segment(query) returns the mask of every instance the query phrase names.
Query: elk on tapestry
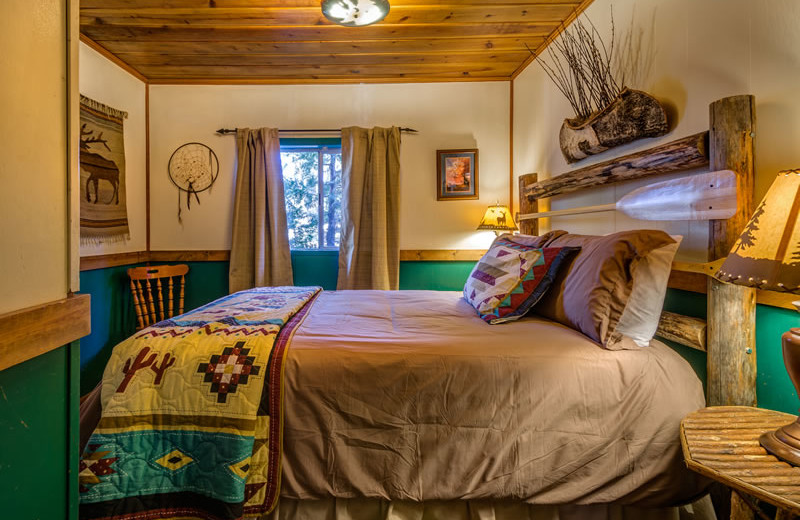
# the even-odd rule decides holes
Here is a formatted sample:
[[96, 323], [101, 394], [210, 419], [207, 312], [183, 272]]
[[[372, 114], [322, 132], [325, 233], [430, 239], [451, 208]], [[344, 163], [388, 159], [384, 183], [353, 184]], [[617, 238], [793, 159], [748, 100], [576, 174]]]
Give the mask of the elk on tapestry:
[[80, 106], [80, 180], [81, 184], [80, 197], [80, 235], [82, 244], [89, 244], [123, 240], [129, 236], [129, 231], [126, 204], [123, 119], [127, 117], [127, 113], [107, 106], [81, 95]]

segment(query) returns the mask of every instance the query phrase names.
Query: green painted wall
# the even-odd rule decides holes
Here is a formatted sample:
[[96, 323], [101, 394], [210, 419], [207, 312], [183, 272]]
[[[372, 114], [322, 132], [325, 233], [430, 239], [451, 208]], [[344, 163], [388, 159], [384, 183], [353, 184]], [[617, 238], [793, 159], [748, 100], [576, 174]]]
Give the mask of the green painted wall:
[[295, 286], [320, 286], [325, 290], [335, 290], [337, 282], [338, 270], [338, 251], [307, 251], [297, 250], [292, 252], [292, 259], [293, 279]]
[[474, 266], [476, 262], [466, 261], [432, 261], [430, 262], [401, 262], [399, 286], [400, 290], [425, 289], [433, 290], [462, 291], [466, 280]]
[[[92, 335], [81, 341], [81, 393], [89, 391], [99, 380], [111, 348], [135, 330], [134, 319], [126, 272], [127, 267], [81, 272], [81, 288], [92, 295]], [[794, 413], [800, 408], [800, 401], [783, 366], [780, 337], [783, 332], [793, 326], [800, 326], [800, 317], [793, 311], [759, 305], [757, 311], [757, 379], [759, 406]], [[400, 289], [461, 290], [475, 262], [400, 262]], [[338, 251], [293, 251], [292, 258], [295, 285], [318, 285], [327, 290], [335, 290], [338, 267]], [[227, 262], [192, 262], [187, 282], [186, 308], [190, 309], [206, 303], [227, 293]], [[706, 311], [705, 295], [670, 289], [665, 302], [665, 309], [704, 318]], [[674, 348], [688, 360], [703, 381], [706, 377], [706, 354], [673, 343]]]
[[0, 470], [0, 496], [2, 500], [2, 518], [20, 520], [77, 518], [77, 492], [78, 388], [78, 341], [0, 372]]
[[758, 372], [757, 379], [757, 391], [758, 405], [762, 407], [797, 414], [800, 407], [800, 401], [783, 363], [781, 340], [782, 334], [793, 327], [800, 327], [800, 316], [797, 312], [786, 309], [758, 305], [756, 313], [757, 326], [756, 331], [757, 357]]
[[[783, 411], [789, 413], [797, 414], [800, 407], [800, 400], [785, 369], [782, 356], [781, 335], [792, 327], [800, 327], [800, 315], [795, 311], [762, 305], [758, 305], [756, 311], [756, 330], [757, 398], [759, 407]], [[706, 318], [706, 297], [701, 294], [676, 290], [669, 290], [665, 302], [665, 309], [671, 311], [702, 318]], [[706, 377], [706, 354], [701, 352], [674, 344], [670, 344], [690, 362], [705, 383]]]

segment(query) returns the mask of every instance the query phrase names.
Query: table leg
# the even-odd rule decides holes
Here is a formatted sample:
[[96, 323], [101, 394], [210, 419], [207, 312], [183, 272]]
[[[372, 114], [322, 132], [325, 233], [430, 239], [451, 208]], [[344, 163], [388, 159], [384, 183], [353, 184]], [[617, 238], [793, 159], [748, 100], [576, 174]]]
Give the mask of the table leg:
[[755, 516], [754, 512], [747, 502], [734, 490], [731, 494], [731, 513], [730, 520], [754, 520]]

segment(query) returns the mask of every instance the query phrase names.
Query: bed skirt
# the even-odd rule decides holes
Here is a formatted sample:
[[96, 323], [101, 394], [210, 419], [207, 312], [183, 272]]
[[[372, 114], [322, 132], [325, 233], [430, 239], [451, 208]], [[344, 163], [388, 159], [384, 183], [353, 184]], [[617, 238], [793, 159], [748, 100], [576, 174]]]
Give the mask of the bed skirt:
[[647, 509], [614, 505], [561, 506], [533, 505], [516, 502], [492, 501], [435, 501], [423, 503], [406, 501], [392, 501], [357, 499], [300, 500], [281, 498], [275, 510], [269, 515], [254, 518], [261, 520], [716, 520], [710, 497], [706, 496], [686, 506], [655, 509]]

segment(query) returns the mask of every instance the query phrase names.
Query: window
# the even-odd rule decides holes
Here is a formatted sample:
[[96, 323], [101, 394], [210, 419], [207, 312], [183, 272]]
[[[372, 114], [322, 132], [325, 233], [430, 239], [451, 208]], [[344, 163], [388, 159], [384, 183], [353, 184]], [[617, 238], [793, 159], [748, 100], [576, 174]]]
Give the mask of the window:
[[342, 177], [341, 147], [339, 139], [281, 139], [281, 159], [283, 173], [290, 249], [334, 249], [339, 247], [341, 225]]

